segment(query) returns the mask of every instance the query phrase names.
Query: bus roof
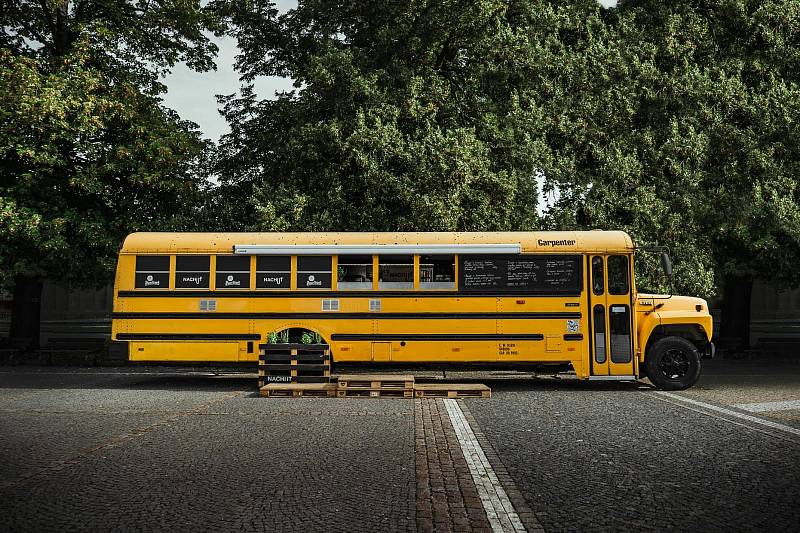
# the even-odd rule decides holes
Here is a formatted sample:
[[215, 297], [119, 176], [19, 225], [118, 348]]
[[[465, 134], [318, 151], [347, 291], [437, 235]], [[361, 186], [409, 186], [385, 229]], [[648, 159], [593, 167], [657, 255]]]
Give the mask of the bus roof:
[[170, 254], [193, 253], [233, 253], [234, 246], [261, 245], [282, 245], [286, 246], [321, 245], [379, 245], [463, 245], [512, 244], [519, 245], [523, 253], [540, 252], [571, 252], [576, 253], [595, 252], [628, 253], [635, 249], [629, 235], [622, 231], [596, 231], [519, 232], [319, 232], [297, 233], [260, 232], [237, 233], [211, 233], [189, 232], [179, 233], [157, 232], [143, 232], [130, 234], [124, 241], [120, 253], [135, 254], [162, 253]]

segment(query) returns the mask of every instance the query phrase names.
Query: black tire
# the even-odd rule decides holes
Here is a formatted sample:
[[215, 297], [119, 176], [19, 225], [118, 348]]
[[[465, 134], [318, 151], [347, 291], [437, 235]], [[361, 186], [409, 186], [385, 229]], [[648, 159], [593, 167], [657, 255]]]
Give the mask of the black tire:
[[700, 376], [701, 368], [700, 353], [692, 343], [682, 337], [670, 336], [656, 341], [649, 349], [646, 354], [644, 366], [646, 375], [655, 386], [662, 390], [684, 390], [694, 385]]

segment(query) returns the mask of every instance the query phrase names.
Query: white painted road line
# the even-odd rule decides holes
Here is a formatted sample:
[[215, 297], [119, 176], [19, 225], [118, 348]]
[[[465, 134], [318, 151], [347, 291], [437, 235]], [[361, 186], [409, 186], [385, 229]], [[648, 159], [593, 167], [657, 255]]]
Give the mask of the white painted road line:
[[669, 392], [661, 391], [654, 391], [656, 394], [682, 402], [694, 405], [702, 408], [750, 422], [759, 425], [767, 427], [797, 436], [800, 436], [800, 429], [792, 427], [758, 417], [752, 416], [704, 402]]
[[526, 531], [504, 489], [476, 438], [456, 399], [443, 399], [460, 445], [493, 531], [498, 532], [522, 532]]
[[800, 400], [786, 400], [784, 401], [779, 401], [755, 403], [748, 403], [734, 404], [734, 407], [743, 410], [756, 413], [763, 412], [767, 412], [791, 410], [800, 409]]

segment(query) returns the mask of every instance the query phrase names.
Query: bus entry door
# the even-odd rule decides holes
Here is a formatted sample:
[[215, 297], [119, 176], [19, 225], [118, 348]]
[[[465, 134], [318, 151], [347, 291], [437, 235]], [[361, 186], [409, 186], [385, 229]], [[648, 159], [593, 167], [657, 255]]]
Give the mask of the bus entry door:
[[634, 376], [631, 299], [630, 266], [630, 258], [624, 255], [590, 256], [589, 281], [591, 307], [590, 311], [591, 337], [590, 348], [592, 376]]

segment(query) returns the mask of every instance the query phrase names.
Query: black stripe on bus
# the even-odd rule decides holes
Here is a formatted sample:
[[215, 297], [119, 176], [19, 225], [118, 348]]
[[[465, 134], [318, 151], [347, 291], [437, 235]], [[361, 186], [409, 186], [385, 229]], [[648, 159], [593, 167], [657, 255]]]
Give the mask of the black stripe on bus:
[[189, 333], [185, 334], [179, 333], [119, 333], [115, 336], [117, 340], [260, 340], [261, 336], [257, 334], [205, 334]]
[[522, 293], [472, 292], [422, 291], [316, 291], [312, 290], [280, 291], [269, 290], [257, 291], [238, 291], [221, 289], [216, 291], [167, 290], [143, 289], [138, 291], [124, 290], [118, 291], [118, 297], [165, 298], [183, 298], [190, 297], [213, 298], [237, 298], [241, 297], [252, 298], [377, 298], [461, 298], [466, 297], [473, 298], [477, 297], [486, 298], [525, 298], [556, 297], [560, 298], [581, 297], [581, 292], [559, 293]]
[[566, 334], [563, 336], [564, 340], [583, 340], [583, 334]]
[[330, 312], [299, 313], [215, 312], [188, 312], [184, 313], [172, 312], [112, 312], [112, 318], [123, 319], [352, 319], [497, 319], [548, 319], [581, 318], [581, 312], [555, 312], [481, 313], [399, 313], [377, 312], [350, 313]]
[[338, 341], [350, 340], [351, 341], [365, 341], [420, 340], [441, 341], [458, 340], [469, 341], [492, 340], [544, 340], [544, 334], [331, 334], [331, 340]]

